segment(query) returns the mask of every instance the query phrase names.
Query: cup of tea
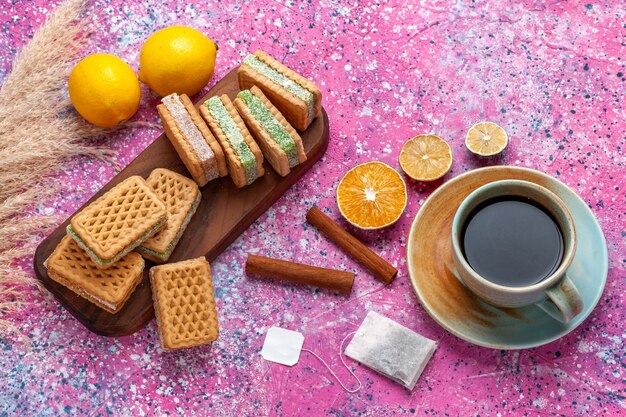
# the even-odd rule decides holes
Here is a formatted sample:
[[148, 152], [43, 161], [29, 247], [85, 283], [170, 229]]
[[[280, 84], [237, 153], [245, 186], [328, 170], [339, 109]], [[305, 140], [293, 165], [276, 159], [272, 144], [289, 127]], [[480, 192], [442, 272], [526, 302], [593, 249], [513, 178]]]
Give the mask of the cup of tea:
[[486, 302], [496, 306], [513, 308], [536, 304], [556, 319], [566, 323], [583, 310], [583, 300], [567, 273], [576, 252], [576, 233], [572, 216], [563, 201], [551, 191], [537, 184], [520, 180], [503, 180], [490, 183], [478, 188], [465, 198], [455, 213], [452, 228], [452, 247], [457, 276], [466, 287]]

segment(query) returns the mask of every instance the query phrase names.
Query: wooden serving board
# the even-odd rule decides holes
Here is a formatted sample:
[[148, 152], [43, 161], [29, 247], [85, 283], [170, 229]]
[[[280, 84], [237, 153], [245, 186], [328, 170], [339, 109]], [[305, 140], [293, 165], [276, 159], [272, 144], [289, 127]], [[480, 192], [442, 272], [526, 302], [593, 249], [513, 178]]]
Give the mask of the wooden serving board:
[[[265, 162], [266, 174], [252, 184], [241, 189], [236, 188], [229, 176], [212, 181], [202, 188], [202, 201], [171, 257], [169, 263], [204, 255], [210, 263], [221, 253], [250, 225], [263, 213], [313, 165], [321, 158], [327, 148], [329, 136], [328, 116], [323, 108], [321, 113], [301, 136], [308, 159], [297, 167], [286, 177], [281, 177]], [[124, 307], [116, 314], [109, 313], [77, 295], [72, 291], [50, 279], [43, 264], [66, 233], [69, 218], [38, 246], [35, 255], [34, 266], [37, 276], [63, 306], [91, 331], [104, 336], [119, 336], [131, 334], [139, 330], [154, 317], [148, 271], [154, 264], [147, 260], [143, 279]], [[83, 208], [115, 185], [132, 175], [139, 175], [146, 178], [154, 168], [163, 167], [191, 177], [166, 136], [162, 133], [152, 144], [86, 203]], [[233, 100], [239, 90], [236, 68], [218, 82], [195, 106], [212, 96], [226, 94]]]

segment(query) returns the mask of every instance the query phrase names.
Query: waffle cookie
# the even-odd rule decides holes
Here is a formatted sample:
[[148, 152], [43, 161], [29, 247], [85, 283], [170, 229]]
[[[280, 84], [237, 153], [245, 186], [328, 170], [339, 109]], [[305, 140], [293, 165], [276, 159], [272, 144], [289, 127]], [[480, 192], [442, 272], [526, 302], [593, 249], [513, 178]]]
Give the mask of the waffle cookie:
[[154, 307], [162, 348], [167, 349], [175, 349], [191, 347], [209, 343], [217, 339], [219, 332], [216, 307], [209, 263], [203, 257], [195, 259], [157, 266], [150, 269], [150, 277]]
[[258, 87], [254, 86], [250, 89], [239, 92], [234, 102], [239, 113], [261, 149], [264, 156], [280, 176], [286, 176], [291, 169], [307, 159], [300, 136], [278, 110], [266, 97]]
[[87, 253], [101, 270], [108, 268], [147, 239], [155, 234], [165, 225], [167, 218], [167, 211], [164, 204], [147, 184], [144, 179], [138, 176], [131, 176], [115, 186], [74, 216], [67, 227], [67, 232]]
[[229, 173], [236, 186], [240, 188], [253, 182], [264, 174], [263, 159], [262, 153], [258, 146], [249, 133], [243, 121], [227, 95], [223, 95], [219, 97], [215, 96], [201, 104], [200, 112], [209, 125], [212, 131], [222, 147], [226, 156]]
[[157, 110], [162, 120], [166, 135], [176, 150], [185, 165], [198, 185], [202, 187], [208, 182], [216, 178], [224, 176], [228, 173], [223, 151], [186, 94], [179, 95], [175, 93], [161, 99], [162, 104], [157, 105]]
[[238, 77], [240, 90], [250, 89], [254, 84], [259, 87], [290, 123], [294, 127], [303, 132], [321, 112], [321, 103], [322, 95], [320, 89], [311, 81], [292, 70], [263, 51], [257, 51], [252, 55], [247, 56], [238, 70]]
[[109, 268], [105, 270], [101, 270], [75, 241], [66, 234], [45, 263], [50, 278], [73, 291], [82, 297], [113, 314], [117, 313], [124, 305], [142, 279], [145, 262], [140, 255], [134, 252], [128, 254]]
[[177, 244], [200, 203], [201, 194], [196, 183], [187, 177], [163, 168], [157, 168], [151, 172], [146, 181], [156, 194], [165, 204], [168, 214], [166, 225], [152, 237], [141, 243], [135, 250], [147, 259], [160, 263], [166, 262]]

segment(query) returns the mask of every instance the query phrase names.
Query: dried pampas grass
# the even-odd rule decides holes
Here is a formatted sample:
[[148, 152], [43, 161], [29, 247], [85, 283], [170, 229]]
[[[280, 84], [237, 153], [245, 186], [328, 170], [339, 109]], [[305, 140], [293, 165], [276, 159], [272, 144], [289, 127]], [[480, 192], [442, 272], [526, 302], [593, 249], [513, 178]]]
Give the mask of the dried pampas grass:
[[89, 140], [101, 137], [106, 131], [85, 122], [72, 108], [66, 93], [67, 80], [72, 69], [83, 51], [88, 35], [80, 21], [86, 0], [66, 0], [51, 13], [41, 28], [35, 32], [31, 41], [14, 59], [12, 70], [0, 91], [0, 330], [9, 328], [8, 315], [25, 303], [26, 285], [40, 285], [29, 272], [21, 271], [14, 263], [14, 259], [33, 254], [41, 233], [62, 219], [48, 216], [23, 216], [25, 212], [35, 203], [59, 192], [63, 184], [56, 183], [49, 177], [78, 155], [106, 158], [111, 155], [108, 150], [89, 145]]

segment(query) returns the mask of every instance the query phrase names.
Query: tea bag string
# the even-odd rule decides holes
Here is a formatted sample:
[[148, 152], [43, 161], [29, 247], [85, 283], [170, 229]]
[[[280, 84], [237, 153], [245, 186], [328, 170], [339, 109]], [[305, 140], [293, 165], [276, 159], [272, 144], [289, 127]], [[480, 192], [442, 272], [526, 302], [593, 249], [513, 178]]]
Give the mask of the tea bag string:
[[344, 390], [349, 393], [355, 393], [361, 389], [362, 385], [361, 381], [355, 374], [348, 366], [344, 360], [342, 353], [343, 351], [343, 346], [348, 337], [356, 333], [356, 331], [346, 335], [343, 339], [340, 345], [339, 354], [340, 359], [342, 363], [351, 375], [355, 378], [358, 383], [358, 387], [352, 390], [348, 389], [340, 380], [327, 363], [319, 356], [311, 350], [304, 348], [300, 350], [305, 351], [311, 354], [321, 361], [328, 370], [334, 377]]

